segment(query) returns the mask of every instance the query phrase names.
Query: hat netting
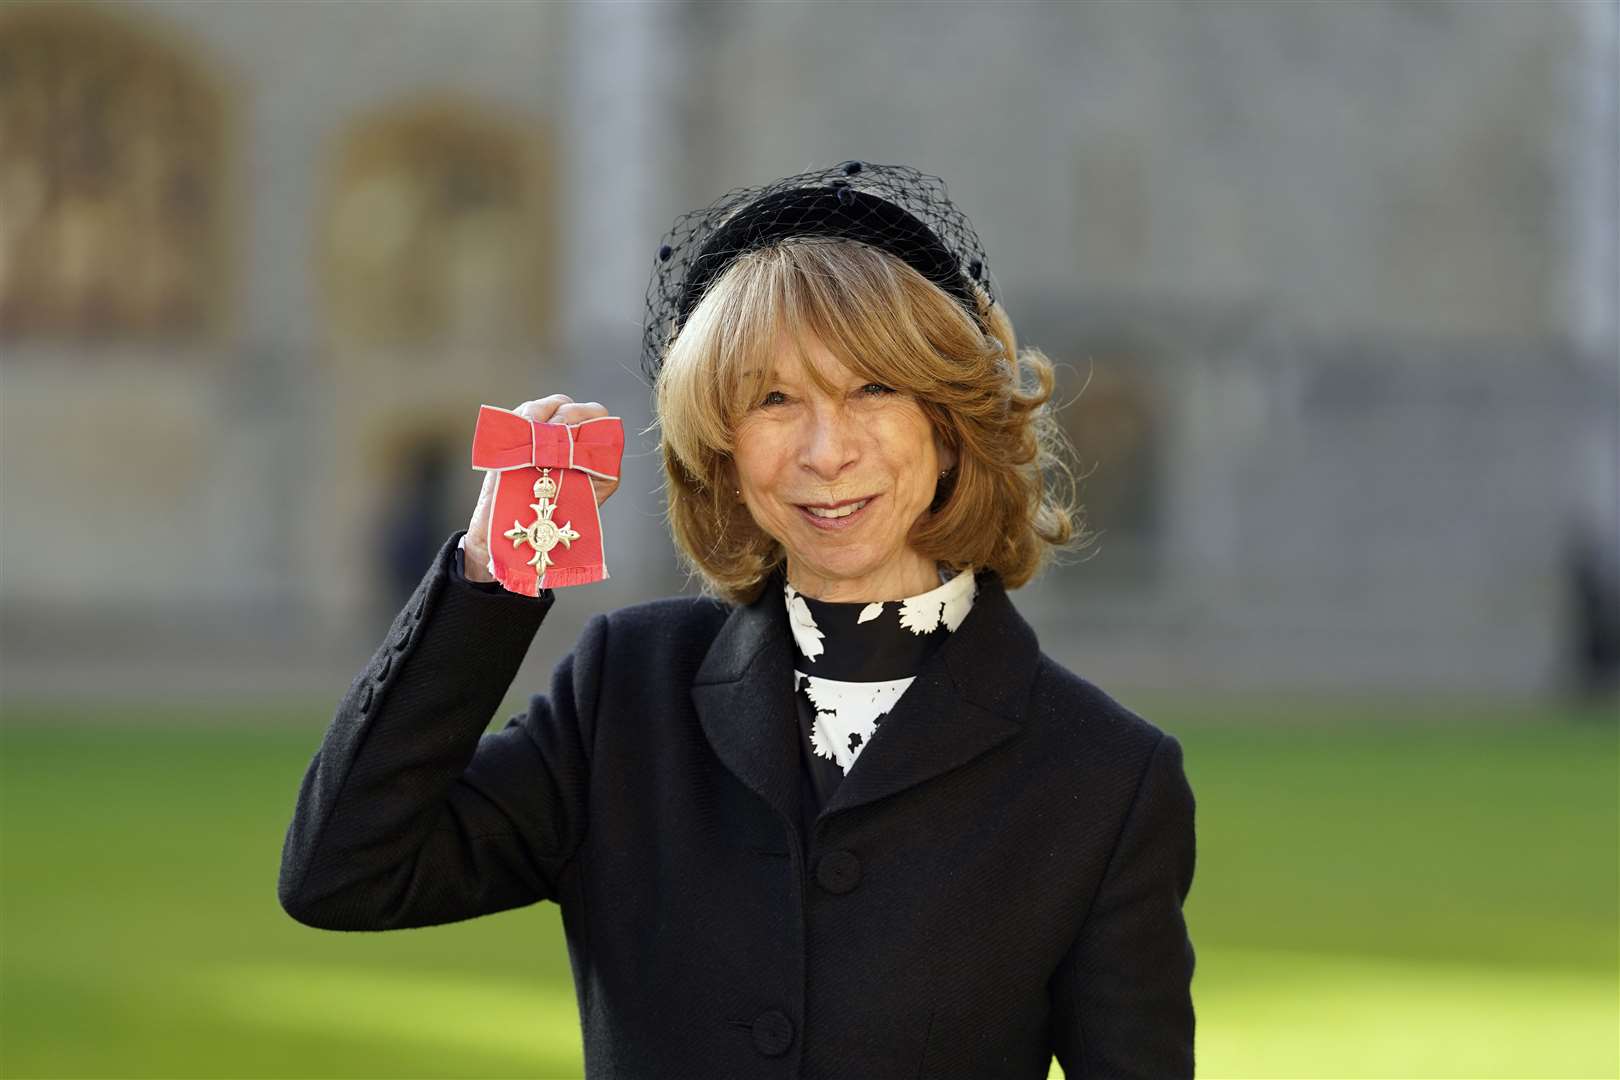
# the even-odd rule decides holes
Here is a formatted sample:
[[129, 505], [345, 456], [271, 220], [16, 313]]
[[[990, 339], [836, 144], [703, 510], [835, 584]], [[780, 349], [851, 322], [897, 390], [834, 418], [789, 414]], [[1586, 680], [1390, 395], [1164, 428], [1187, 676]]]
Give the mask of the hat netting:
[[900, 258], [956, 299], [982, 325], [971, 284], [978, 284], [993, 301], [988, 262], [977, 235], [965, 216], [949, 200], [943, 180], [908, 167], [848, 161], [834, 167], [793, 175], [766, 185], [734, 189], [709, 206], [680, 216], [655, 253], [646, 299], [642, 367], [649, 382], [655, 381], [666, 349], [710, 285], [738, 256], [794, 236], [831, 236], [861, 241]]

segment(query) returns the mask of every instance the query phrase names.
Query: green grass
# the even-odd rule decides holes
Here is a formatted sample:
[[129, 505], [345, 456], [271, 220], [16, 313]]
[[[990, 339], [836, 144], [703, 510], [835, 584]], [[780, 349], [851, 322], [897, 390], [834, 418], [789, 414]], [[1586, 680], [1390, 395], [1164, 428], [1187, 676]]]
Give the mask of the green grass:
[[[1619, 1072], [1620, 760], [1613, 720], [1407, 706], [1211, 709], [1166, 701], [1141, 711], [1180, 736], [1198, 802], [1199, 868], [1187, 909], [1197, 955], [1200, 1076], [1614, 1076]], [[557, 911], [548, 904], [450, 926], [382, 934], [326, 934], [293, 924], [274, 899], [280, 846], [302, 773], [324, 727], [324, 704], [274, 727], [247, 715], [121, 714], [117, 726], [85, 727], [82, 710], [10, 707], [0, 733], [0, 1077], [558, 1077], [579, 1075], [579, 1027]]]
[[1211, 1076], [1614, 1077], [1620, 1068], [1620, 944], [1617, 940], [1620, 772], [1614, 723], [1435, 725], [1418, 715], [1300, 729], [1275, 727], [1188, 727], [1183, 734], [1188, 773], [1198, 799], [1199, 860], [1187, 918], [1200, 959], [1193, 989], [1200, 1014], [1200, 1073]]

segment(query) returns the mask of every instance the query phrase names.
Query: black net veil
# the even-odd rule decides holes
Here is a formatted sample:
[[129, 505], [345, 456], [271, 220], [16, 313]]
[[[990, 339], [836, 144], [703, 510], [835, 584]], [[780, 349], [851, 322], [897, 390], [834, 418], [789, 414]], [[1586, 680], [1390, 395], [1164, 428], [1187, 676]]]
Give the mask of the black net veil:
[[943, 180], [910, 167], [851, 160], [832, 167], [796, 174], [764, 185], [733, 189], [708, 206], [680, 216], [655, 253], [647, 294], [641, 367], [649, 383], [656, 381], [664, 353], [710, 285], [740, 255], [795, 236], [832, 236], [859, 241], [897, 256], [958, 301], [983, 328], [972, 286], [976, 283], [994, 301], [987, 259], [975, 230], [949, 198]]

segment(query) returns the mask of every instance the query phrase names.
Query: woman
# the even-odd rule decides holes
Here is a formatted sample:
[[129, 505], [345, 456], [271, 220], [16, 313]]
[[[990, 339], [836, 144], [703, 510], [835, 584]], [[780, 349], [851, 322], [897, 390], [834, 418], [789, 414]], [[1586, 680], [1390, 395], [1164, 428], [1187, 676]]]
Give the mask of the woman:
[[[991, 297], [976, 239], [933, 180], [908, 170], [854, 162], [734, 194], [676, 229], [655, 263], [648, 333], [674, 540], [717, 599], [672, 598], [593, 617], [545, 694], [496, 733], [483, 733], [555, 595], [521, 596], [491, 581], [489, 482], [466, 532], [451, 537], [337, 714], [305, 777], [283, 856], [279, 898], [294, 919], [321, 928], [378, 930], [449, 922], [549, 899], [561, 905], [581, 1009], [587, 1074], [606, 1077], [1044, 1077], [1054, 1054], [1069, 1076], [1191, 1076], [1193, 955], [1182, 914], [1194, 867], [1194, 807], [1178, 742], [1049, 659], [1006, 597], [1072, 534], [1071, 511], [1049, 490], [1051, 365], [1036, 352], [1018, 355], [1011, 325]], [[606, 410], [556, 394], [520, 407], [533, 420], [578, 424]]]

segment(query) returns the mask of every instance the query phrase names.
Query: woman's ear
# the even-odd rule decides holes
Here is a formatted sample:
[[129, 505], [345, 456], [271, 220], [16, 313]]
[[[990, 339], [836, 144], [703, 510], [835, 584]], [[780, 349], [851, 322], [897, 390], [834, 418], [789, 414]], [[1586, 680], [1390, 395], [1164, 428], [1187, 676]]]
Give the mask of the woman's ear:
[[721, 464], [719, 470], [719, 478], [722, 485], [722, 495], [733, 501], [741, 502], [740, 484], [738, 478], [734, 460], [728, 457]]
[[938, 474], [934, 496], [928, 508], [928, 514], [937, 513], [943, 506], [956, 486], [955, 468], [958, 462], [958, 454], [936, 430], [934, 436]]

